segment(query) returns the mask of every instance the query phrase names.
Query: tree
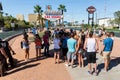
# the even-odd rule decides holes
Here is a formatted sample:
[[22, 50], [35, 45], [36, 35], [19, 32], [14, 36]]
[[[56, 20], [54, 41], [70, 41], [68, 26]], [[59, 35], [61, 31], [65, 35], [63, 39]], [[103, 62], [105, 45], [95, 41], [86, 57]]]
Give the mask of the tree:
[[120, 28], [120, 11], [118, 11], [114, 13], [115, 21], [115, 22]]
[[6, 16], [8, 16], [8, 13], [5, 13]]
[[4, 13], [0, 12], [0, 27], [3, 27], [4, 25], [4, 19], [2, 15]]
[[108, 20], [108, 22], [113, 28], [115, 25], [115, 19], [112, 19]]
[[3, 10], [1, 1], [0, 3], [0, 11], [2, 11]]
[[2, 9], [3, 11], [2, 4], [0, 1], [0, 27], [3, 27], [4, 23], [4, 20], [2, 14], [3, 14]]
[[62, 19], [62, 23], [64, 26], [64, 22], [63, 24], [64, 20], [64, 12], [68, 11], [67, 10], [65, 6], [65, 5], [60, 4], [58, 8], [58, 10], [62, 12], [63, 18]]
[[[11, 28], [11, 23], [14, 23], [12, 22], [16, 23], [17, 21], [17, 19], [10, 15], [11, 16], [4, 16], [4, 27], [7, 29], [11, 29], [12, 27]], [[6, 14], [6, 13], [5, 12], [5, 14]]]
[[39, 26], [41, 21], [41, 26], [43, 26], [43, 21], [42, 14], [43, 10], [41, 10], [41, 6], [38, 5], [34, 6], [34, 10], [35, 8], [34, 13], [37, 13], [38, 15], [37, 19], [39, 23]]

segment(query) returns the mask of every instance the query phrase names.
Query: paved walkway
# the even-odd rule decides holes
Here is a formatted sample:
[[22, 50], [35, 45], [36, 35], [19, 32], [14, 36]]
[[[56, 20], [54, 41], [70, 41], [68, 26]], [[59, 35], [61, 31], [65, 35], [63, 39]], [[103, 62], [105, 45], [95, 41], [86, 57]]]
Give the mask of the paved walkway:
[[[103, 61], [102, 57], [98, 54], [97, 53], [97, 58], [98, 68], [100, 71], [99, 75], [98, 76], [90, 75], [87, 72], [87, 63], [85, 67], [86, 68], [82, 68], [74, 67], [76, 68], [67, 67], [63, 64], [65, 63], [58, 64], [54, 64], [54, 61], [52, 57], [50, 58], [44, 58], [44, 57], [39, 60], [35, 60], [35, 54], [34, 43], [31, 43], [30, 46], [30, 56], [31, 60], [27, 62], [24, 61], [24, 52], [20, 47], [20, 41], [22, 40], [22, 36], [19, 36], [15, 38], [11, 40], [10, 39], [10, 44], [17, 54], [15, 55], [14, 56], [15, 60], [16, 58], [18, 62], [17, 66], [18, 64], [17, 68], [8, 71], [8, 75], [3, 77], [0, 77], [0, 80], [117, 80], [119, 79], [120, 71], [120, 39], [115, 38], [113, 51], [111, 55], [112, 59], [111, 63], [110, 64], [110, 69], [107, 73], [103, 72], [103, 66], [104, 68]], [[101, 47], [101, 42], [99, 42], [99, 46]], [[49, 47], [52, 48], [53, 48], [53, 45]]]
[[[104, 72], [103, 67], [104, 67], [103, 60], [102, 56], [99, 54], [97, 54], [97, 61], [99, 72], [98, 76], [96, 76], [93, 74], [94, 75], [90, 75], [86, 72], [88, 72], [87, 63], [85, 67], [86, 68], [82, 68], [76, 67], [77, 68], [66, 67], [66, 68], [70, 74], [72, 76], [73, 80], [119, 80], [120, 76], [120, 39], [116, 38], [115, 38], [113, 51], [112, 52], [111, 56], [112, 60], [110, 64], [110, 70], [108, 72]], [[102, 44], [100, 41], [99, 44], [100, 48]], [[86, 58], [85, 61], [86, 63]]]
[[[34, 43], [31, 43], [30, 46], [30, 58], [31, 60], [26, 62], [25, 60], [24, 62], [24, 52], [20, 47], [20, 41], [22, 40], [22, 36], [19, 36], [15, 38], [11, 40], [10, 39], [10, 44], [15, 51], [16, 53], [17, 54], [13, 56], [17, 61], [17, 67], [15, 69], [11, 70], [8, 71], [8, 75], [4, 76], [5, 77], [0, 77], [0, 80], [72, 80], [71, 77], [65, 68], [63, 63], [59, 64], [54, 64], [54, 61], [52, 57], [50, 58], [45, 58], [43, 57], [39, 60], [35, 60], [35, 54]], [[53, 46], [49, 46], [52, 48], [53, 48]]]

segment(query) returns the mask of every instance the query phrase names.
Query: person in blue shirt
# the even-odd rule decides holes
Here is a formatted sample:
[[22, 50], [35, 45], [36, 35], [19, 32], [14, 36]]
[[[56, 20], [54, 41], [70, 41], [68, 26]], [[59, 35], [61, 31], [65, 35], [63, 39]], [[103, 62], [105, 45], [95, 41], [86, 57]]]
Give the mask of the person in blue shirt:
[[39, 34], [38, 33], [36, 28], [32, 28], [32, 31], [33, 35]]
[[62, 45], [61, 48], [62, 46], [62, 51], [64, 59], [64, 63], [67, 59], [67, 57], [66, 56], [68, 51], [67, 42], [68, 38], [69, 39], [67, 35], [67, 33], [64, 33], [62, 37], [61, 43], [62, 41]]
[[106, 73], [107, 71], [109, 66], [110, 60], [110, 56], [113, 46], [113, 41], [111, 37], [110, 38], [110, 33], [108, 31], [106, 34], [106, 37], [103, 41], [103, 50], [102, 54], [104, 59], [104, 69]]
[[[66, 66], [70, 66], [70, 64], [73, 69], [74, 60], [76, 59], [76, 48], [77, 44], [76, 46], [77, 42], [74, 38], [74, 34], [72, 32], [71, 34], [71, 38], [67, 40], [67, 45], [68, 49], [67, 58], [68, 64], [66, 64]], [[71, 59], [71, 63], [70, 61]]]

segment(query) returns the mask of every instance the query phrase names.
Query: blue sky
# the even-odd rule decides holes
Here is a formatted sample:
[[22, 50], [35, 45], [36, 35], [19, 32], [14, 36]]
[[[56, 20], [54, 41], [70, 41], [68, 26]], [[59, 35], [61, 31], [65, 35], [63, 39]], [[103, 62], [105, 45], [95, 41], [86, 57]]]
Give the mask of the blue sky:
[[25, 18], [26, 21], [27, 19], [27, 15], [30, 13], [35, 13], [33, 12], [34, 8], [33, 6], [35, 6], [37, 4], [41, 6], [44, 11], [45, 11], [46, 4], [47, 5], [51, 5], [53, 10], [57, 10], [57, 9], [60, 4], [64, 4], [66, 7], [67, 11], [64, 16], [65, 16], [65, 20], [70, 21], [79, 21], [80, 24], [83, 21], [81, 20], [85, 20], [85, 22], [87, 22], [87, 18], [89, 16], [87, 16], [88, 14], [86, 10], [87, 8], [88, 7], [92, 5], [93, 6], [96, 8], [95, 17], [97, 14], [97, 18], [109, 17], [113, 17], [113, 13], [116, 11], [120, 10], [120, 0], [0, 0], [0, 1], [2, 4], [3, 8], [3, 12], [8, 13], [8, 14], [14, 16], [15, 18], [17, 14], [23, 14]]

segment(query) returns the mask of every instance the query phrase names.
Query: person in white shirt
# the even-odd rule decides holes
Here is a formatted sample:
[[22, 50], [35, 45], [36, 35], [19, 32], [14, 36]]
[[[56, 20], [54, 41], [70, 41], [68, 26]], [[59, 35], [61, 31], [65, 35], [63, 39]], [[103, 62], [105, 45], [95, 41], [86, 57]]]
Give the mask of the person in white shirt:
[[84, 48], [87, 52], [87, 56], [88, 64], [89, 72], [88, 70], [89, 74], [93, 74], [91, 62], [92, 64], [93, 62], [94, 66], [95, 75], [99, 74], [97, 72], [96, 56], [96, 53], [98, 49], [98, 44], [97, 40], [93, 37], [93, 33], [94, 32], [90, 31], [89, 36], [85, 41]]

